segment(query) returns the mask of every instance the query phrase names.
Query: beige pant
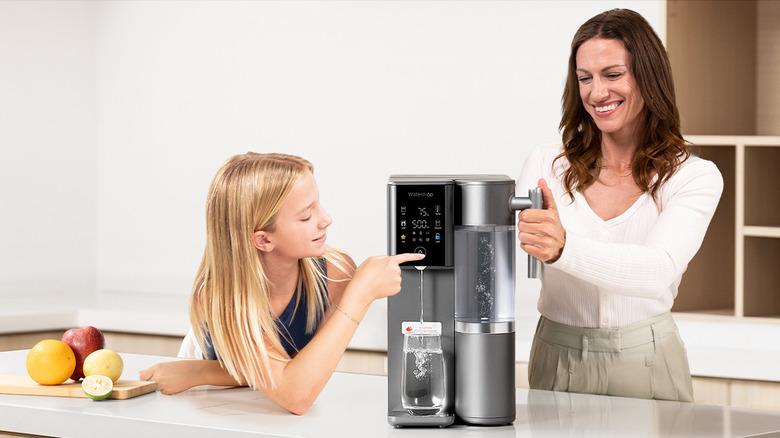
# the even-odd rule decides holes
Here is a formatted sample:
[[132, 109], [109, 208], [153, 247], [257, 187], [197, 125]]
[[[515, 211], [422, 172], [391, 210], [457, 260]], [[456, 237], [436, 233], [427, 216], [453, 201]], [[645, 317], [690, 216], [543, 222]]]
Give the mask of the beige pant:
[[618, 329], [579, 328], [554, 322], [544, 317], [540, 318], [532, 346], [529, 364], [529, 383], [531, 389], [562, 391], [665, 400], [693, 401], [692, 384], [686, 351], [670, 312]]

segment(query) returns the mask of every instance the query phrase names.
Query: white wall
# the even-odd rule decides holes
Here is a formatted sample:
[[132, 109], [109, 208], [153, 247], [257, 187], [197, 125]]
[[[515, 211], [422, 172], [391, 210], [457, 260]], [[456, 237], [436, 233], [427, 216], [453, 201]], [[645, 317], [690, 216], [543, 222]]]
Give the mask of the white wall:
[[559, 106], [570, 40], [579, 25], [600, 11], [619, 6], [638, 10], [663, 34], [664, 6], [662, 1], [630, 2], [309, 2], [293, 3], [111, 2], [98, 7], [98, 287], [101, 292], [157, 293], [187, 296], [204, 242], [204, 198], [212, 175], [229, 155], [248, 151], [280, 151], [302, 155], [315, 163], [323, 202], [336, 219], [329, 235], [330, 243], [347, 249], [357, 259], [386, 252], [385, 187], [388, 174], [421, 172], [502, 173], [516, 176], [530, 147], [558, 141]]
[[0, 2], [0, 160], [0, 292], [1, 308], [24, 297], [36, 297], [44, 294], [74, 302], [94, 294], [96, 263], [96, 182], [94, 17], [95, 7], [92, 2]]
[[[121, 296], [136, 302], [163, 296], [183, 311], [204, 242], [204, 196], [213, 173], [229, 155], [248, 151], [280, 151], [302, 155], [315, 163], [323, 202], [335, 218], [329, 242], [350, 251], [356, 260], [385, 252], [385, 183], [390, 173], [504, 173], [516, 177], [526, 153], [536, 145], [558, 142], [559, 105], [571, 37], [580, 24], [598, 12], [617, 6], [638, 10], [664, 36], [664, 1], [620, 2], [0, 2], [0, 188], [0, 299], [46, 293], [80, 304]], [[518, 311], [534, 313], [538, 282], [519, 281]], [[375, 305], [364, 326], [381, 326], [384, 309]], [[519, 257], [519, 278], [524, 275], [525, 257]]]

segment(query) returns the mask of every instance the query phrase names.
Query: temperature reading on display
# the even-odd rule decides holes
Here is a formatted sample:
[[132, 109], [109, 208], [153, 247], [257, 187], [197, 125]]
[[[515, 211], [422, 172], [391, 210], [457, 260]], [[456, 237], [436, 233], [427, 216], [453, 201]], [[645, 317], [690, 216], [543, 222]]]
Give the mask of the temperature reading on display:
[[417, 219], [411, 221], [412, 223], [412, 228], [415, 229], [428, 229], [429, 227], [427, 220]]
[[420, 217], [428, 217], [429, 215], [429, 213], [427, 211], [427, 207], [418, 207], [418, 212]]

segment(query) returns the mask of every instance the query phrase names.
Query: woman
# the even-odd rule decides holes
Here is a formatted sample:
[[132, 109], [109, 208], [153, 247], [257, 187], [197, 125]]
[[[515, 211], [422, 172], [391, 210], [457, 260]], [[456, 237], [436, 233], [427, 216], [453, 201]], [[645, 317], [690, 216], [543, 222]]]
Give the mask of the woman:
[[518, 237], [522, 249], [544, 262], [539, 309], [541, 316], [534, 339], [529, 366], [530, 388], [685, 401], [693, 401], [691, 378], [684, 346], [670, 312], [683, 272], [698, 250], [722, 193], [722, 177], [713, 163], [691, 155], [681, 134], [670, 65], [661, 41], [644, 18], [631, 10], [617, 9], [596, 15], [581, 26], [572, 40], [561, 123], [563, 146], [535, 149], [525, 161], [518, 189], [541, 186], [546, 210], [525, 210], [518, 217]]
[[141, 379], [155, 381], [163, 394], [174, 394], [198, 385], [247, 385], [261, 391], [280, 406], [295, 414], [306, 412], [330, 378], [367, 308], [374, 300], [399, 293], [401, 282], [400, 262], [423, 259], [420, 254], [404, 254], [388, 257], [370, 257], [355, 271], [350, 257], [325, 246], [326, 231], [332, 220], [320, 204], [312, 165], [304, 159], [289, 155], [249, 153], [232, 157], [221, 167], [211, 184], [206, 209], [207, 238], [205, 251], [194, 283], [190, 314], [194, 337], [205, 359], [161, 363], [141, 372]]

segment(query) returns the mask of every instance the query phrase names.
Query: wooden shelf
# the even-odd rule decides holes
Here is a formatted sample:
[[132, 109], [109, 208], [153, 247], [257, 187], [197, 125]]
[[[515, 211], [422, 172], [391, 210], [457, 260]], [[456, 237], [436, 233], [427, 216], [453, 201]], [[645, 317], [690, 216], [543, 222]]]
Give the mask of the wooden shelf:
[[685, 135], [684, 138], [695, 145], [705, 145], [708, 147], [733, 147], [737, 145], [756, 147], [779, 147], [778, 140], [780, 137], [776, 136], [744, 135]]
[[666, 47], [672, 69], [681, 126], [695, 154], [714, 162], [724, 177], [724, 191], [699, 251], [691, 261], [680, 285], [673, 309], [686, 318], [716, 318], [741, 322], [780, 322], [780, 202], [780, 119], [780, 82], [777, 77], [780, 60], [777, 32], [780, 27], [780, 3], [759, 0], [709, 1], [667, 0]]
[[[678, 315], [684, 315], [690, 317], [693, 319], [715, 319], [723, 317], [734, 317], [734, 308], [726, 308], [724, 309], [697, 310], [693, 310], [682, 312], [677, 312]], [[701, 317], [708, 317], [706, 318], [699, 318]]]
[[743, 235], [747, 237], [757, 237], [776, 238], [780, 238], [780, 227], [753, 226], [745, 226], [741, 229], [743, 230]]

